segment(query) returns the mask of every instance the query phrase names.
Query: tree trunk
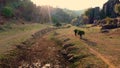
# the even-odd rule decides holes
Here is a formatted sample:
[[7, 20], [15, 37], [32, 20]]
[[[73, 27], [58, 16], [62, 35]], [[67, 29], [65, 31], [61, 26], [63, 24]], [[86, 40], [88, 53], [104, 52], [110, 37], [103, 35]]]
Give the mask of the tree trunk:
[[82, 39], [82, 35], [80, 35], [80, 39]]
[[77, 35], [75, 32], [75, 37]]

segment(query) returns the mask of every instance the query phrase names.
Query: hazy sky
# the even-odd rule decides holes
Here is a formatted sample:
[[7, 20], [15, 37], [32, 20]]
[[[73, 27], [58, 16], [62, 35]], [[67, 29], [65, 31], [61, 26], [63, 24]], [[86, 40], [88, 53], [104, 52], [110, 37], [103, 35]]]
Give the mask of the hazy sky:
[[55, 7], [63, 8], [67, 8], [73, 10], [79, 10], [86, 9], [92, 7], [96, 7], [97, 6], [102, 7], [103, 5], [107, 0], [30, 0], [32, 1], [37, 5], [41, 5], [39, 6], [44, 5], [49, 5]]

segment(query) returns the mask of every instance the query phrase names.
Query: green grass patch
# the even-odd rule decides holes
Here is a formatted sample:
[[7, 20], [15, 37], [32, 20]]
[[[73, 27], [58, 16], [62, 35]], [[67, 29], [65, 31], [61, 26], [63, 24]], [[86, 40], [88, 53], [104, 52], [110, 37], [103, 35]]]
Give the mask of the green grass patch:
[[[98, 67], [103, 68], [107, 68], [107, 66], [101, 59], [96, 57], [95, 55], [91, 54], [90, 50], [86, 47], [89, 46], [84, 42], [82, 41], [84, 40], [79, 39], [79, 36], [74, 36], [74, 31], [72, 30], [77, 29], [79, 29], [85, 31], [85, 32], [87, 35], [92, 33], [92, 34], [100, 31], [98, 30], [101, 28], [98, 27], [97, 29], [93, 27], [87, 28], [80, 28], [73, 26], [70, 28], [62, 29], [58, 29], [56, 32], [60, 34], [56, 36], [53, 36], [54, 38], [59, 40], [62, 41], [66, 38], [70, 38], [71, 39], [67, 42], [63, 42], [66, 43], [71, 43], [76, 44], [73, 46], [77, 48], [77, 50], [73, 50], [69, 52], [70, 54], [74, 55], [74, 57], [73, 61], [70, 65], [70, 68], [94, 68]], [[86, 34], [85, 37], [82, 38], [86, 38]]]
[[[18, 24], [20, 25], [16, 24], [11, 23], [13, 24], [8, 24], [10, 25], [6, 24], [2, 26], [4, 29], [5, 30], [0, 31], [0, 54], [1, 54], [9, 50], [12, 50], [15, 46], [14, 45], [20, 44], [20, 43], [25, 41], [30, 38], [31, 38], [31, 35], [38, 31], [47, 27], [50, 27], [47, 25], [35, 23], [33, 24], [26, 24], [22, 25], [24, 24]], [[10, 28], [12, 29], [9, 29]]]

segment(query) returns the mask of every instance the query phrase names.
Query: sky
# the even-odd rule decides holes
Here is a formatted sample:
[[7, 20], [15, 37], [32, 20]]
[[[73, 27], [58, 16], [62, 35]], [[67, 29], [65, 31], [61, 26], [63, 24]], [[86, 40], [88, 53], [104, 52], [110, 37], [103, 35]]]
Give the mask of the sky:
[[103, 4], [107, 1], [109, 0], [30, 0], [32, 1], [38, 6], [48, 5], [53, 7], [62, 8], [66, 8], [72, 10], [82, 10], [93, 7], [97, 7], [98, 6], [102, 8]]

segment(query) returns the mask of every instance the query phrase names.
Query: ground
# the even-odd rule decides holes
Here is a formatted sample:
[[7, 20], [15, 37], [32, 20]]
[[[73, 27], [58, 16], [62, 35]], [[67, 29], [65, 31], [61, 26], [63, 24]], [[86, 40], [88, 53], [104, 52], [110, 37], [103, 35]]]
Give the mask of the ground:
[[[119, 68], [120, 66], [119, 67], [120, 61], [119, 62], [120, 58], [119, 60], [120, 56], [120, 53], [119, 55], [120, 51], [120, 41], [119, 43], [120, 39], [120, 34], [119, 36], [120, 32], [120, 31], [119, 27], [118, 29], [114, 29], [112, 30], [108, 33], [101, 33], [100, 31], [100, 27], [96, 26], [98, 27], [89, 27], [85, 28], [73, 27], [66, 29], [62, 29], [58, 30], [58, 33], [60, 33], [60, 37], [57, 38], [66, 38], [66, 37], [70, 38], [72, 43], [77, 43], [75, 44], [80, 46], [77, 46], [81, 48], [81, 46], [85, 47], [85, 49], [88, 48], [88, 51], [95, 55], [108, 65], [108, 67], [113, 68]], [[84, 39], [79, 39], [79, 37], [75, 37], [73, 31], [75, 29], [77, 29], [84, 30], [86, 34], [85, 33]], [[93, 62], [95, 59], [94, 57], [94, 59]], [[85, 52], [87, 52], [86, 50]], [[99, 62], [98, 64], [100, 64]], [[104, 68], [103, 66], [102, 68]]]
[[96, 30], [97, 27], [91, 27], [93, 28], [89, 28], [89, 30], [88, 34], [86, 34], [85, 38], [86, 38], [91, 41], [95, 42], [97, 44], [94, 46], [89, 46], [94, 49], [100, 53], [107, 59], [108, 59], [110, 63], [114, 64], [114, 66], [116, 66], [118, 68], [120, 67], [119, 63], [120, 65], [120, 58], [119, 60], [120, 56], [120, 41], [119, 43], [120, 39], [120, 29], [118, 28], [119, 29], [114, 29], [109, 32], [111, 33], [107, 33], [103, 34], [105, 33], [100, 33], [99, 28]]
[[[59, 68], [67, 68], [65, 67], [74, 68], [119, 68], [120, 61], [119, 61], [120, 56], [119, 52], [120, 54], [120, 41], [119, 43], [120, 38], [119, 33], [120, 35], [120, 31], [119, 27], [118, 29], [109, 30], [111, 31], [108, 33], [101, 33], [100, 31], [100, 27], [92, 27], [88, 26], [83, 28], [79, 27], [72, 26], [70, 27], [65, 27], [67, 26], [60, 28], [47, 33], [42, 38], [36, 39], [35, 44], [31, 46], [24, 52], [24, 48], [22, 52], [22, 53], [26, 53], [22, 55], [24, 56], [22, 57], [30, 57], [28, 58], [21, 61], [20, 62], [21, 65], [27, 64], [31, 65], [28, 63], [35, 63], [35, 62], [42, 65], [43, 66], [46, 64], [54, 66], [56, 68], [55, 66], [57, 66]], [[83, 39], [80, 39], [80, 37], [74, 35], [74, 29], [84, 30], [85, 32], [85, 36], [84, 34]], [[67, 57], [72, 55], [72, 57], [66, 59], [64, 55], [61, 54], [67, 52]], [[74, 44], [74, 46], [70, 46], [66, 48], [64, 48], [65, 44]], [[8, 37], [7, 39], [9, 39]], [[73, 61], [70, 61], [71, 60]]]
[[45, 25], [40, 24], [34, 23], [36, 24], [23, 24], [25, 25], [21, 24], [11, 24], [11, 27], [10, 25], [6, 27], [10, 27], [13, 29], [7, 29], [3, 31], [0, 31], [0, 54], [6, 53], [5, 52], [10, 50], [16, 47], [14, 46], [17, 44], [19, 44], [24, 41], [31, 37], [31, 35], [38, 31], [38, 30], [48, 27]]

